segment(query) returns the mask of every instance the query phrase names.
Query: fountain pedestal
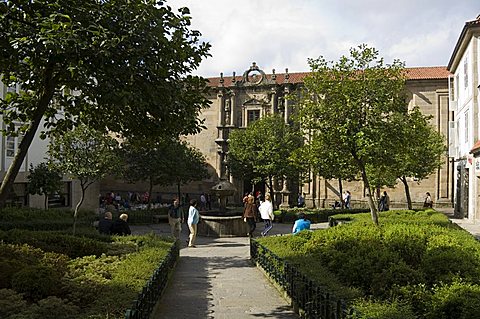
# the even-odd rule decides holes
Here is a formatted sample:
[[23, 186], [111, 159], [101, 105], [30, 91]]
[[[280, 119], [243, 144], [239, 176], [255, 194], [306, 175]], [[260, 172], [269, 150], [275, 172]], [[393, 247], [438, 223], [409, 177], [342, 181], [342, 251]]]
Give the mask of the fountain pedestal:
[[220, 182], [211, 188], [211, 193], [217, 195], [219, 202], [219, 211], [204, 211], [200, 212], [200, 222], [197, 228], [198, 235], [202, 236], [217, 237], [228, 237], [247, 236], [248, 228], [248, 224], [243, 221], [242, 212], [241, 210], [236, 212], [226, 210], [226, 201], [227, 197], [233, 195], [236, 190], [235, 186], [227, 180], [221, 180]]

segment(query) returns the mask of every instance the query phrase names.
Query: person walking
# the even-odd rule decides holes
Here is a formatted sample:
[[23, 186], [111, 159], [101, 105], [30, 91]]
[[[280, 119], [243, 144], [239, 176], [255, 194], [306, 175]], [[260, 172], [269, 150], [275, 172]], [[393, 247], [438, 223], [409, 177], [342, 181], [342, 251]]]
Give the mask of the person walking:
[[384, 191], [380, 199], [379, 204], [379, 211], [389, 211], [390, 201], [390, 199], [386, 191]]
[[173, 204], [169, 206], [168, 216], [169, 224], [171, 228], [171, 232], [172, 236], [176, 238], [178, 241], [180, 238], [181, 228], [181, 224], [183, 221], [183, 216], [182, 211], [180, 208], [180, 203], [178, 199], [174, 199]]
[[273, 206], [271, 202], [271, 198], [269, 194], [265, 195], [265, 201], [261, 203], [259, 209], [261, 217], [264, 222], [264, 229], [261, 233], [262, 236], [265, 236], [272, 229], [273, 225], [272, 221], [273, 221], [274, 217], [273, 210]]
[[187, 222], [190, 232], [188, 244], [188, 248], [189, 247], [195, 248], [195, 243], [197, 231], [197, 226], [200, 218], [198, 209], [197, 208], [197, 201], [196, 199], [192, 199], [191, 201], [190, 199], [190, 205], [188, 214], [188, 218]]
[[346, 209], [350, 209], [351, 207], [351, 195], [350, 191], [346, 191], [344, 194], [343, 198], [345, 206]]
[[253, 237], [253, 233], [256, 229], [256, 225], [258, 210], [257, 206], [256, 206], [254, 197], [251, 195], [249, 195], [247, 201], [246, 206], [245, 204], [243, 215], [244, 221], [248, 223], [249, 227], [249, 231], [246, 236]]

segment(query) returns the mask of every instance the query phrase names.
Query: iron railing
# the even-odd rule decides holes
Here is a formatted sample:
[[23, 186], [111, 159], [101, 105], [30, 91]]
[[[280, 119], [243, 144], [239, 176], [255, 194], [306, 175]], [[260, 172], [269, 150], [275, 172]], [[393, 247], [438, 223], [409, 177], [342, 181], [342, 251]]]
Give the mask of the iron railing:
[[250, 252], [252, 260], [266, 272], [270, 278], [278, 284], [287, 294], [292, 301], [295, 308], [298, 307], [301, 318], [324, 319], [341, 319], [354, 314], [355, 310], [347, 306], [346, 302], [329, 293], [323, 288], [300, 272], [294, 267], [287, 262], [276, 255], [266, 247], [260, 244], [255, 240], [250, 240]]
[[146, 319], [150, 318], [152, 312], [168, 282], [169, 275], [179, 257], [179, 246], [177, 241], [170, 249], [166, 257], [160, 265], [155, 271], [142, 290], [138, 295], [137, 299], [133, 301], [132, 307], [126, 310], [125, 315], [125, 319]]

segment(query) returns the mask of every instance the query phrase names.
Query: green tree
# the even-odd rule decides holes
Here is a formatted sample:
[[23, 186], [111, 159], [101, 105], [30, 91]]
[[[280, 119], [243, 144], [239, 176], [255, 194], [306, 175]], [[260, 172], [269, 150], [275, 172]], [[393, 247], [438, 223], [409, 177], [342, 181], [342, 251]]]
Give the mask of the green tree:
[[141, 1], [109, 0], [102, 1], [92, 0], [67, 0], [12, 1], [0, 0], [0, 69], [1, 79], [5, 85], [21, 87], [19, 93], [9, 92], [0, 101], [0, 108], [5, 126], [4, 134], [24, 134], [18, 151], [1, 184], [0, 191], [0, 203], [4, 202], [41, 122], [46, 121], [42, 137], [55, 132], [60, 134], [83, 122], [96, 130], [114, 132], [123, 137], [136, 137], [188, 134], [196, 133], [204, 126], [197, 116], [208, 104], [206, 79], [189, 75], [208, 54], [209, 44], [199, 42], [200, 32], [189, 29], [191, 20], [188, 8], [181, 8], [177, 14], [163, 2], [151, 0]]
[[173, 138], [168, 139], [161, 139], [152, 143], [136, 141], [133, 143], [127, 143], [122, 146], [122, 156], [124, 165], [123, 172], [123, 177], [130, 182], [145, 181], [149, 182], [149, 193], [151, 194], [154, 185], [176, 185], [179, 199], [181, 195], [180, 186], [190, 182], [205, 179], [210, 177], [208, 172], [206, 160], [203, 154], [196, 149], [191, 147], [185, 142]]
[[48, 209], [48, 203], [49, 195], [53, 194], [60, 191], [63, 185], [62, 180], [62, 175], [56, 170], [50, 167], [49, 167], [47, 163], [42, 162], [34, 167], [33, 164], [30, 164], [29, 173], [27, 177], [28, 183], [28, 190], [29, 194], [36, 195], [36, 194], [44, 196], [44, 206], [45, 210]]
[[295, 162], [299, 167], [299, 169], [309, 168], [318, 176], [320, 176], [328, 180], [334, 179], [338, 180], [338, 195], [342, 208], [344, 207], [343, 196], [343, 181], [345, 180], [349, 181], [357, 179], [355, 164], [349, 154], [341, 153], [342, 149], [337, 149], [325, 144], [321, 137], [317, 137], [318, 132], [305, 133], [307, 140], [302, 147], [295, 151], [293, 155]]
[[81, 187], [81, 197], [74, 210], [74, 222], [73, 233], [75, 234], [76, 223], [79, 209], [85, 198], [85, 192], [90, 185], [108, 175], [117, 171], [120, 163], [118, 155], [118, 144], [116, 140], [109, 136], [101, 132], [91, 129], [84, 125], [80, 125], [73, 130], [62, 135], [54, 136], [51, 141], [48, 152], [51, 159], [51, 165], [63, 173], [68, 175], [72, 178], [78, 179]]
[[362, 45], [357, 48], [351, 48], [349, 57], [343, 56], [335, 63], [326, 61], [323, 57], [308, 60], [312, 73], [305, 78], [303, 91], [297, 109], [302, 126], [305, 130], [317, 132], [316, 136], [322, 140], [322, 144], [328, 146], [341, 154], [348, 154], [355, 166], [356, 172], [360, 175], [365, 187], [373, 222], [378, 225], [378, 212], [372, 196], [372, 188], [367, 171], [368, 167], [376, 167], [393, 158], [396, 129], [399, 123], [395, 122], [395, 114], [406, 112], [407, 108], [405, 96], [405, 74], [403, 64], [396, 60], [391, 65], [385, 65], [383, 59], [378, 57], [378, 50]]
[[302, 140], [298, 129], [285, 123], [282, 117], [275, 115], [266, 116], [250, 125], [244, 130], [236, 130], [231, 132], [229, 138], [229, 145], [227, 162], [231, 174], [236, 177], [242, 178], [251, 177], [257, 181], [264, 181], [268, 188], [272, 197], [272, 202], [275, 203], [274, 197], [273, 178], [281, 179], [298, 177], [299, 171], [290, 157], [293, 152], [301, 146]]
[[404, 124], [401, 129], [398, 137], [404, 140], [398, 144], [403, 146], [397, 153], [394, 158], [395, 164], [392, 170], [395, 175], [404, 185], [408, 208], [412, 210], [412, 204], [407, 177], [413, 177], [419, 182], [426, 178], [440, 168], [444, 162], [447, 149], [445, 139], [428, 121], [433, 117], [423, 115], [417, 106], [406, 115], [402, 117]]

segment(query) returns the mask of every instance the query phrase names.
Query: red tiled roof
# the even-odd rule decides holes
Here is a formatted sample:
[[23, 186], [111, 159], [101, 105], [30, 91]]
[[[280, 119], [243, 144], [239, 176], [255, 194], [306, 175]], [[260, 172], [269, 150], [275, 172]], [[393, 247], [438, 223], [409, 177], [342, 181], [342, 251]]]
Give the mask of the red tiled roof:
[[412, 68], [406, 68], [407, 74], [407, 80], [411, 80], [432, 79], [447, 79], [450, 74], [446, 67], [414, 67]]
[[470, 153], [475, 154], [480, 152], [480, 140], [478, 140], [474, 145], [470, 151]]
[[[415, 67], [413, 68], [406, 68], [407, 74], [407, 80], [416, 80], [439, 79], [447, 79], [450, 74], [445, 67]], [[311, 72], [303, 72], [299, 73], [289, 73], [289, 78], [288, 82], [294, 84], [303, 82], [303, 79]], [[220, 77], [214, 77], [212, 78], [208, 78], [209, 84], [212, 87], [216, 87], [220, 85]], [[285, 74], [276, 74], [276, 83], [281, 84], [285, 82]], [[223, 77], [224, 81], [224, 86], [227, 87], [231, 86], [232, 84], [233, 77]], [[242, 80], [242, 76], [236, 76], [236, 81]], [[266, 74], [267, 79], [271, 79], [272, 75], [270, 74]]]

